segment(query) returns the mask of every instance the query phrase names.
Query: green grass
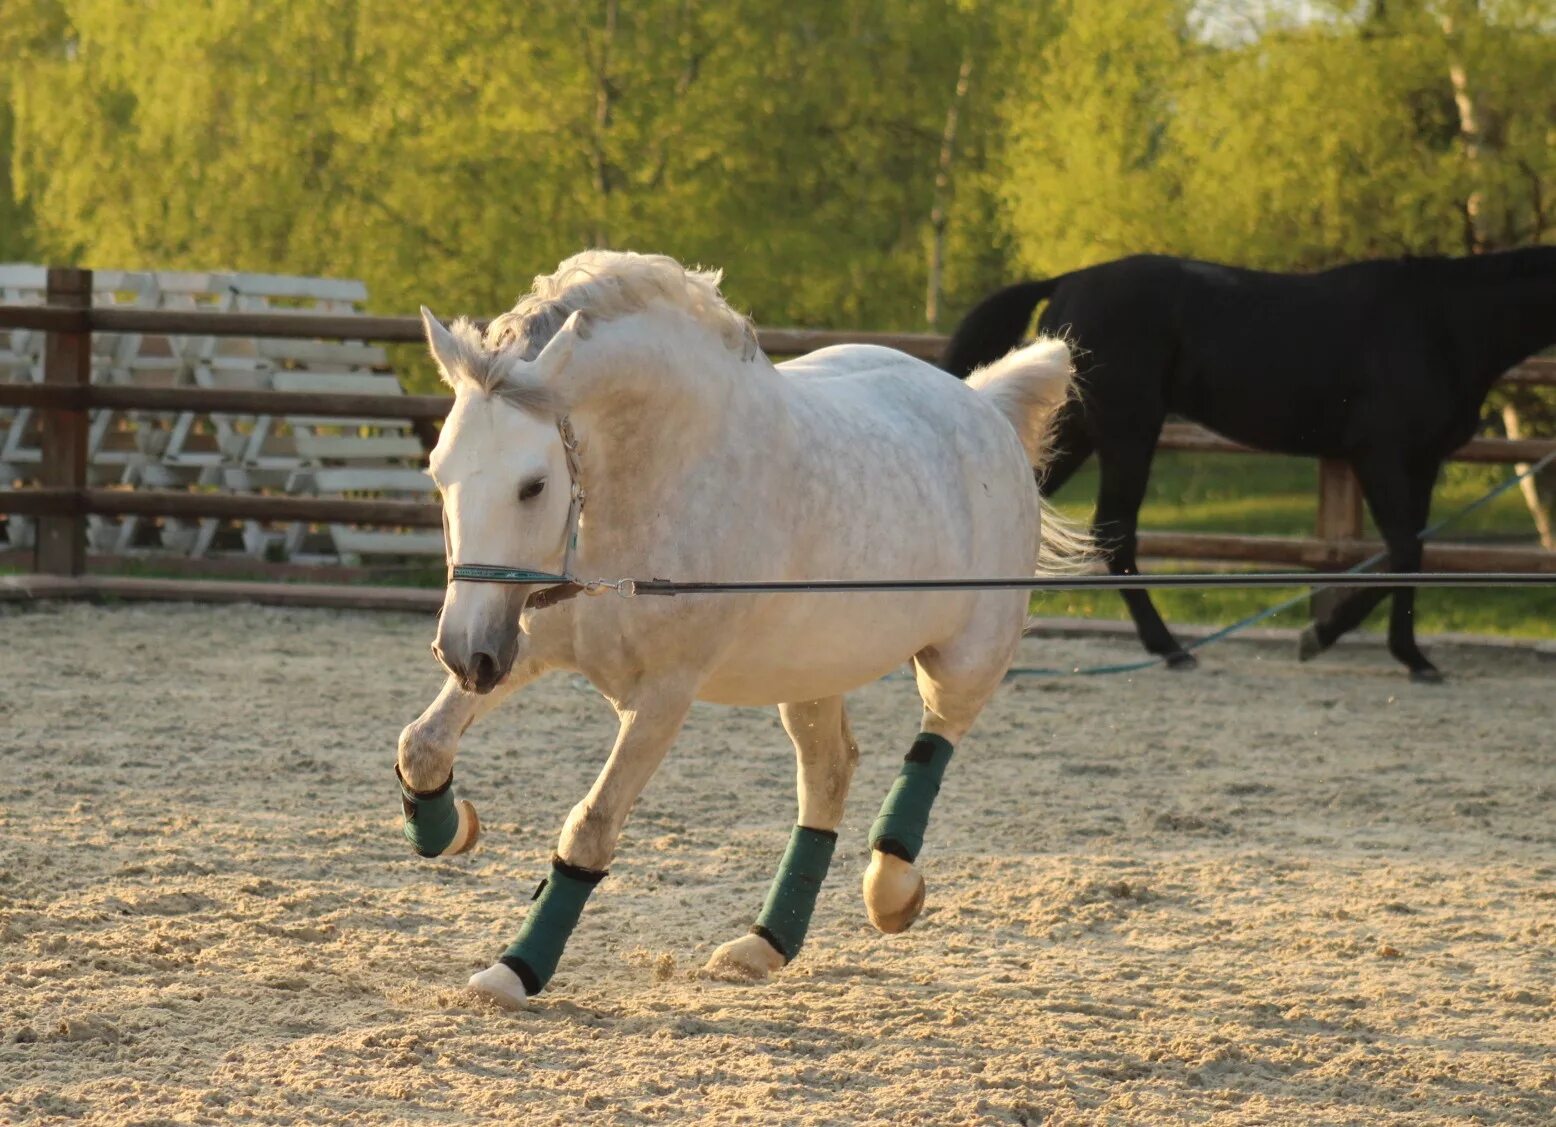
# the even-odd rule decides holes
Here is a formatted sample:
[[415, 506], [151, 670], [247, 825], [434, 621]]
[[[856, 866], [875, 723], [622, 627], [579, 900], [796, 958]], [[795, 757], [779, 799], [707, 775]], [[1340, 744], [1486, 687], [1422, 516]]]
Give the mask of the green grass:
[[[1213, 455], [1165, 451], [1157, 456], [1141, 517], [1142, 530], [1311, 536], [1316, 520], [1317, 464], [1313, 460], [1266, 455]], [[1546, 639], [1556, 636], [1556, 590], [1497, 589], [1493, 590], [1423, 590], [1417, 593], [1417, 624], [1422, 634], [1451, 631]], [[1302, 592], [1295, 589], [1276, 589], [1155, 592], [1153, 598], [1168, 622], [1225, 625]], [[1532, 520], [1517, 490], [1509, 490], [1491, 503], [1443, 529], [1440, 540], [1494, 539], [1535, 544]], [[1432, 518], [1434, 522], [1467, 505], [1512, 475], [1509, 467], [1455, 464], [1435, 491]], [[1086, 592], [1035, 596], [1033, 614], [1111, 619], [1128, 618], [1121, 599], [1114, 593]], [[1093, 459], [1054, 498], [1062, 510], [1074, 517], [1089, 518], [1096, 494], [1097, 470]], [[1305, 604], [1299, 604], [1260, 625], [1301, 626], [1307, 619]], [[1371, 616], [1365, 628], [1379, 631], [1386, 627], [1386, 605]], [[1146, 561], [1146, 570], [1185, 571], [1193, 568]], [[1369, 519], [1367, 535], [1377, 535]]]

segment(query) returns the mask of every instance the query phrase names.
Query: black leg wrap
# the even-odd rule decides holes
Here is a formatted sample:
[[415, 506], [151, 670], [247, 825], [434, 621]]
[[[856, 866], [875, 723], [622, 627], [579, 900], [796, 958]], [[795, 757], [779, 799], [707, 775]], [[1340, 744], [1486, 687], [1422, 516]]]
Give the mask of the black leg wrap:
[[872, 842], [872, 848], [879, 851], [899, 858], [911, 864], [915, 862], [915, 855], [903, 843], [892, 837], [881, 837]]
[[534, 971], [521, 957], [505, 954], [498, 961], [512, 970], [520, 980], [527, 995], [533, 997], [538, 994], [544, 985]]
[[762, 924], [758, 923], [753, 925], [750, 929], [750, 933], [763, 939], [773, 947], [787, 962], [793, 958], [793, 953], [786, 949], [785, 945], [775, 934]]

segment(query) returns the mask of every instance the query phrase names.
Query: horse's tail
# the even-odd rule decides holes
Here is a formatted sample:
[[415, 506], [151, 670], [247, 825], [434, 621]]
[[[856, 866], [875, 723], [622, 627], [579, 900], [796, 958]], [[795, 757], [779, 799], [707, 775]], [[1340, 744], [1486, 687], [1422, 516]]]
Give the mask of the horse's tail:
[[1023, 338], [1038, 303], [1051, 296], [1060, 283], [1071, 275], [1061, 275], [1047, 280], [1017, 283], [988, 295], [968, 312], [954, 331], [942, 357], [940, 367], [960, 378], [965, 378], [976, 369], [996, 361], [1017, 346]]
[[[1041, 338], [1033, 344], [1007, 354], [970, 374], [965, 382], [987, 398], [1014, 426], [1035, 472], [1041, 470], [1053, 452], [1052, 433], [1058, 414], [1074, 393], [1074, 371], [1069, 348], [1061, 339]], [[1068, 518], [1040, 497], [1041, 515], [1038, 569], [1045, 572], [1074, 572], [1086, 569], [1093, 558], [1093, 539], [1084, 524]]]

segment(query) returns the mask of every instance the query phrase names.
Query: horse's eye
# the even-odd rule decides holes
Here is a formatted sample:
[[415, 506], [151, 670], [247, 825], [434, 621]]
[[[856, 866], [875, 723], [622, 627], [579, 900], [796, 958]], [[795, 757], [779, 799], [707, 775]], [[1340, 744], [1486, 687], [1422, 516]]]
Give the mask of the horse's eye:
[[524, 483], [519, 492], [519, 501], [528, 501], [540, 495], [544, 489], [547, 482], [543, 477]]

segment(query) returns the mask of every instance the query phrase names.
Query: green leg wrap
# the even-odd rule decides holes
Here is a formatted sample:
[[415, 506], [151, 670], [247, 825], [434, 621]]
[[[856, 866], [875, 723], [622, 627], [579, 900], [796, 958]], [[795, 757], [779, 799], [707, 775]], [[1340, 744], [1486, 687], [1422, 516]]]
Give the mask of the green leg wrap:
[[766, 940], [788, 961], [792, 961], [803, 945], [819, 891], [828, 871], [837, 839], [837, 833], [795, 825], [789, 843], [752, 932]]
[[518, 975], [528, 996], [536, 995], [552, 977], [564, 949], [594, 888], [607, 874], [570, 865], [558, 858], [553, 858], [551, 875], [537, 888], [534, 905], [525, 919], [518, 936], [498, 960]]
[[406, 783], [396, 765], [395, 774], [400, 786], [404, 816], [403, 833], [416, 853], [424, 857], [436, 857], [450, 844], [458, 830], [459, 822], [452, 789], [452, 774], [442, 786], [430, 792], [416, 792]]
[[953, 752], [953, 745], [940, 735], [920, 733], [907, 754], [904, 763], [871, 828], [870, 841], [872, 848], [895, 855], [910, 863], [915, 860], [922, 846], [929, 815]]

